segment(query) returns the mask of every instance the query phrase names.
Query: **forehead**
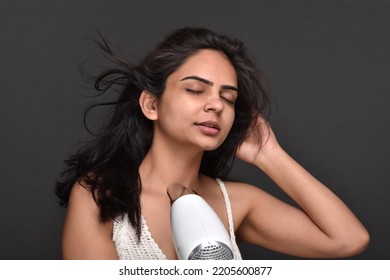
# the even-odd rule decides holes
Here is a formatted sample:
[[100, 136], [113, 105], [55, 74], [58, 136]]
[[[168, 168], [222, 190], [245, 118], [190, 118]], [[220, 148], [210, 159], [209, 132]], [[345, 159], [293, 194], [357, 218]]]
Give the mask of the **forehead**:
[[175, 81], [179, 81], [186, 76], [195, 75], [211, 81], [216, 84], [226, 84], [236, 86], [237, 82], [236, 73], [234, 68], [230, 61], [225, 54], [219, 51], [207, 49], [203, 49], [196, 52], [187, 58], [183, 64], [175, 71], [168, 77], [168, 80]]

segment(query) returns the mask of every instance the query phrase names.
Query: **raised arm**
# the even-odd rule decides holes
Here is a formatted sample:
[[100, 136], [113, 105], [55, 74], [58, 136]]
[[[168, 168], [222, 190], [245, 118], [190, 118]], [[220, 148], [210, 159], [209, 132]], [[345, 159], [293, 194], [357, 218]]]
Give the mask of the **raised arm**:
[[102, 223], [99, 220], [99, 209], [92, 197], [91, 193], [79, 184], [77, 182], [72, 190], [68, 205], [67, 214], [64, 225], [62, 243], [62, 253], [64, 259], [90, 259], [94, 260], [101, 259], [118, 259], [113, 241], [112, 240], [112, 222]]
[[[323, 258], [344, 257], [354, 255], [364, 250], [369, 241], [369, 234], [352, 212], [336, 195], [309, 173], [283, 150], [278, 143], [272, 130], [267, 122], [259, 116], [256, 123], [249, 132], [247, 138], [237, 151], [237, 157], [256, 166], [264, 172], [285, 192], [299, 205], [301, 209], [296, 208], [280, 201], [269, 195], [257, 189], [248, 189], [249, 210], [238, 231], [238, 235], [241, 239], [289, 254], [306, 257]], [[257, 132], [261, 132], [263, 136], [261, 140], [257, 137]]]

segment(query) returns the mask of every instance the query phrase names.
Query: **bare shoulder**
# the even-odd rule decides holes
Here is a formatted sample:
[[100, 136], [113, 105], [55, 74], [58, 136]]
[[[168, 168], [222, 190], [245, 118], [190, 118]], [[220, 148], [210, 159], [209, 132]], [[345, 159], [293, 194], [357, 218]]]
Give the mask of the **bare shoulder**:
[[62, 243], [63, 253], [63, 258], [68, 259], [107, 259], [116, 258], [115, 249], [112, 240], [112, 229], [113, 225], [111, 221], [103, 223], [100, 220], [100, 210], [92, 195], [91, 191], [78, 183], [73, 186], [69, 200], [66, 218], [64, 223]]
[[97, 206], [93, 198], [92, 194], [90, 190], [84, 186], [83, 186], [78, 182], [76, 182], [72, 189], [69, 200], [69, 207], [67, 208], [74, 207], [79, 207], [92, 208], [96, 210]]
[[75, 215], [74, 219], [75, 218], [83, 219], [88, 218], [89, 221], [99, 220], [100, 211], [98, 206], [94, 199], [92, 194], [90, 190], [84, 186], [77, 182], [73, 187], [70, 195], [68, 204], [67, 217], [73, 218], [73, 215]]

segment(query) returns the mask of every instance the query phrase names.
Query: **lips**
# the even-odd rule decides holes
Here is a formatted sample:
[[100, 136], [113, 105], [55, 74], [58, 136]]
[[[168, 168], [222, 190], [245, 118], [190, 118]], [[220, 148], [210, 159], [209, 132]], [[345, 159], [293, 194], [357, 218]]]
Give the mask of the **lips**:
[[207, 122], [196, 123], [197, 127], [198, 126], [202, 133], [203, 133], [210, 136], [214, 136], [218, 134], [221, 128], [220, 127], [218, 123], [213, 121], [205, 121]]
[[212, 128], [219, 130], [220, 130], [220, 127], [218, 123], [216, 122], [211, 121], [207, 121], [205, 122], [200, 123], [197, 125], [201, 125]]

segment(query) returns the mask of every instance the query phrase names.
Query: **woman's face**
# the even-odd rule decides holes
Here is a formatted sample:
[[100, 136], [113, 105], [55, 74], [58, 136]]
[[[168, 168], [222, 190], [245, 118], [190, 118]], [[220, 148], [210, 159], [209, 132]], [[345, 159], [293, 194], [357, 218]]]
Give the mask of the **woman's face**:
[[226, 56], [221, 52], [213, 50], [205, 49], [198, 51], [187, 59], [184, 64], [169, 76], [166, 83], [166, 87], [158, 104], [158, 119], [155, 123], [155, 132], [172, 140], [180, 144], [188, 144], [199, 148], [203, 150], [213, 150], [219, 147], [226, 138], [232, 126], [235, 115], [234, 104], [237, 97], [237, 80], [235, 70]]

